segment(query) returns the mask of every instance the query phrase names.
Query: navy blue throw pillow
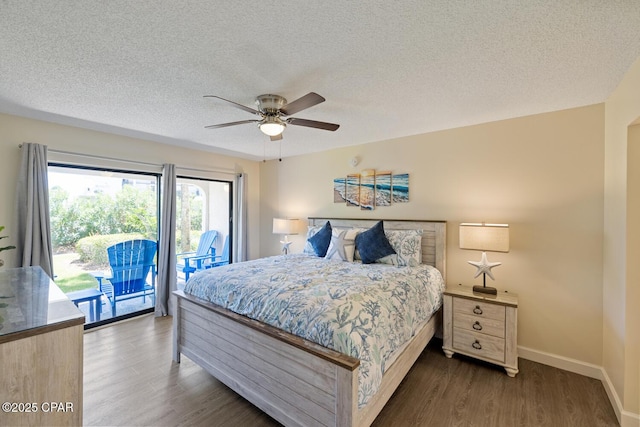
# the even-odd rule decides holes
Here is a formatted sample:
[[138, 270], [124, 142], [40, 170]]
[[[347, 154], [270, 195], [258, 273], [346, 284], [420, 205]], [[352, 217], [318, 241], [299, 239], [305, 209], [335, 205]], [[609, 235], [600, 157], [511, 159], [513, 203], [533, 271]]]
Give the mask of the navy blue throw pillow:
[[357, 250], [358, 250], [363, 263], [368, 264], [373, 263], [379, 259], [389, 255], [396, 254], [396, 252], [389, 242], [384, 232], [383, 221], [380, 221], [368, 230], [357, 235], [355, 241]]
[[332, 233], [332, 228], [328, 220], [325, 225], [315, 234], [308, 239], [314, 250], [317, 256], [321, 257], [325, 257], [327, 251], [331, 241]]

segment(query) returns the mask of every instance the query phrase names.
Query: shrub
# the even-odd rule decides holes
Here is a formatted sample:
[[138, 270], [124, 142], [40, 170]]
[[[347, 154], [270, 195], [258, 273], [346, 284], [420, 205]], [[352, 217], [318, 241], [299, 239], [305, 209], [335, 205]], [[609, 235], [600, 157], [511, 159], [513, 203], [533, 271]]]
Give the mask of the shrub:
[[145, 238], [141, 233], [123, 233], [121, 234], [97, 235], [81, 238], [76, 244], [76, 251], [79, 255], [82, 262], [105, 267], [109, 265], [107, 251], [107, 247], [126, 240], [141, 239]]
[[154, 192], [137, 189], [127, 185], [114, 196], [103, 193], [97, 193], [71, 198], [68, 192], [59, 187], [52, 188], [50, 192], [50, 213], [52, 242], [54, 247], [67, 247], [75, 244], [82, 238], [95, 235], [105, 235], [123, 233], [141, 233], [151, 235], [157, 235], [157, 208]]

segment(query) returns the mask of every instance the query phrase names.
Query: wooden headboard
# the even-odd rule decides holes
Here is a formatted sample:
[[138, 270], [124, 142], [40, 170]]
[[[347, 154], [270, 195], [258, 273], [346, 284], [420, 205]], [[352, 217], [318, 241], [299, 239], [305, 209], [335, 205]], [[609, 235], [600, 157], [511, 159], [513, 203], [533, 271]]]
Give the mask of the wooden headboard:
[[[397, 220], [390, 220], [384, 219], [384, 230], [400, 230], [419, 229], [423, 230], [422, 239], [422, 263], [436, 267], [441, 273], [446, 283], [446, 221]], [[308, 217], [309, 226], [323, 226], [328, 220], [333, 227], [348, 227], [369, 228], [376, 224], [381, 219], [356, 219], [334, 218]]]

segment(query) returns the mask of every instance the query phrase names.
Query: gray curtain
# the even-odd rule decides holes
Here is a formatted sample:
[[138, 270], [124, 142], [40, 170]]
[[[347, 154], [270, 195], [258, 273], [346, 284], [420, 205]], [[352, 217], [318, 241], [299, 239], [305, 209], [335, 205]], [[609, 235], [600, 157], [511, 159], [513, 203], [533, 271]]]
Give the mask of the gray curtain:
[[52, 248], [50, 228], [47, 163], [47, 146], [31, 143], [23, 143], [22, 148], [22, 157], [16, 192], [16, 228], [17, 240], [16, 245], [17, 265], [24, 267], [33, 266], [40, 266], [48, 276], [53, 277], [53, 269]]
[[171, 164], [164, 164], [163, 169], [161, 190], [162, 192], [160, 222], [161, 220], [158, 256], [158, 277], [156, 293], [155, 316], [164, 316], [173, 314], [174, 309], [171, 296], [173, 291], [176, 290], [177, 277], [176, 268], [176, 238], [175, 234], [176, 224], [176, 178], [175, 165]]
[[247, 229], [247, 173], [237, 174], [237, 207], [238, 211], [236, 233], [235, 257], [233, 259], [234, 263], [248, 260]]

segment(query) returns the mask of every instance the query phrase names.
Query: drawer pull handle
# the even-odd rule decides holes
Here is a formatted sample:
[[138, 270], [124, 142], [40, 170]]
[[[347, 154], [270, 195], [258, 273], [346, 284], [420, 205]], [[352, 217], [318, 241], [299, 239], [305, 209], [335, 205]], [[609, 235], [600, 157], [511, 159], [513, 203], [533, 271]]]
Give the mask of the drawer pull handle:
[[474, 309], [473, 308], [473, 313], [480, 315], [483, 314], [483, 310], [479, 307], [481, 306], [476, 305]]
[[471, 344], [473, 348], [478, 350], [482, 349], [482, 345], [480, 344], [478, 340], [475, 340], [475, 342]]
[[477, 321], [472, 325], [472, 326], [474, 330], [481, 331], [483, 328], [481, 324]]

